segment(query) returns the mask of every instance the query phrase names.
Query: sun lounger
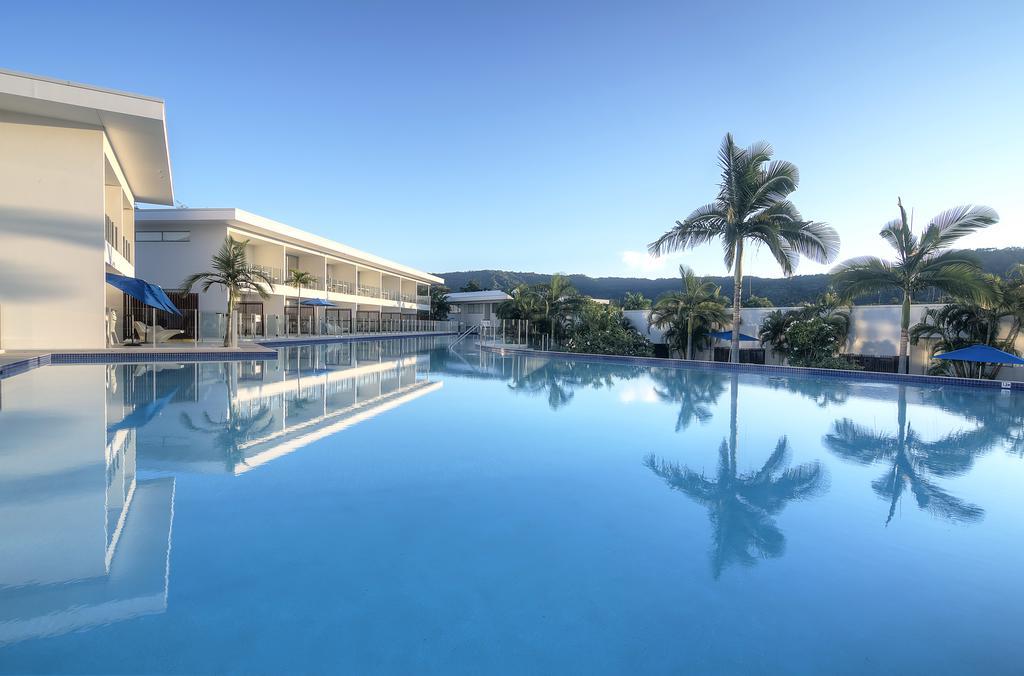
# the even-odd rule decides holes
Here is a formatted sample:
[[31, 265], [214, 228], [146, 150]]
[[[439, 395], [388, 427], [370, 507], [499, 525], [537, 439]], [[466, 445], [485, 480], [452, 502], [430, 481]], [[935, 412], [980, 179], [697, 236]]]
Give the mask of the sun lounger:
[[[154, 343], [153, 337], [155, 336], [157, 344], [167, 342], [172, 338], [183, 333], [183, 330], [175, 329], [166, 329], [157, 324], [155, 327], [150, 327], [139, 321], [135, 321], [134, 324], [138, 338], [143, 343]], [[155, 334], [151, 333], [155, 328]]]

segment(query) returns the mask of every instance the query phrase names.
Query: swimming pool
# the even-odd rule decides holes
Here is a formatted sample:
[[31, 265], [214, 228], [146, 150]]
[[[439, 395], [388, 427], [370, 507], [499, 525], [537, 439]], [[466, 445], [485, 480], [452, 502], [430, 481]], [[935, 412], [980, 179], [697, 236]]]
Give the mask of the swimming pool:
[[416, 339], [281, 348], [277, 362], [47, 366], [0, 383], [0, 672], [185, 673], [459, 673], [1020, 673], [1024, 600], [1017, 577], [1024, 568], [1024, 400], [1019, 393], [676, 368], [660, 368], [447, 350], [448, 339]]

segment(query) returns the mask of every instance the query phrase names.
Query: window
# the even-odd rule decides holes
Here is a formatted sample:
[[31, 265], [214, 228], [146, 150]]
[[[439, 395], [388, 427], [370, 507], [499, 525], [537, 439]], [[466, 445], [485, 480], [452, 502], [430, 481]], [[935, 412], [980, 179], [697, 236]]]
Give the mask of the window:
[[136, 241], [141, 242], [190, 242], [190, 231], [148, 231], [136, 230]]
[[289, 272], [293, 270], [299, 270], [299, 258], [297, 255], [287, 254], [286, 257], [286, 267]]

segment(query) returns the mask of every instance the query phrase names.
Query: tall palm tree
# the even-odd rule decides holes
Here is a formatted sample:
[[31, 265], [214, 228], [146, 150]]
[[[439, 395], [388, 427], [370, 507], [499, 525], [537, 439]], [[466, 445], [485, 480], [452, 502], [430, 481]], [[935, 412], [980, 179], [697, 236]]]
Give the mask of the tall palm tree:
[[976, 261], [966, 253], [949, 249], [958, 239], [998, 222], [998, 216], [993, 209], [983, 206], [960, 206], [945, 211], [934, 218], [919, 236], [913, 232], [902, 202], [898, 199], [900, 217], [887, 223], [879, 233], [896, 250], [896, 261], [889, 261], [873, 256], [854, 258], [841, 263], [833, 272], [833, 281], [837, 291], [846, 300], [891, 289], [899, 289], [903, 293], [899, 353], [899, 372], [907, 373], [911, 305], [915, 294], [931, 288], [959, 298], [980, 301], [990, 298], [991, 292]]
[[729, 317], [720, 298], [720, 287], [697, 277], [693, 270], [681, 264], [679, 270], [682, 281], [682, 291], [672, 292], [660, 298], [653, 307], [649, 317], [649, 326], [660, 329], [667, 329], [666, 336], [674, 347], [683, 349], [687, 360], [693, 360], [695, 336], [705, 336], [712, 330], [725, 324]]
[[733, 333], [731, 343], [731, 362], [739, 362], [739, 331], [742, 303], [743, 255], [746, 244], [765, 245], [786, 275], [792, 275], [802, 255], [821, 263], [831, 262], [839, 251], [839, 237], [833, 228], [823, 223], [805, 220], [788, 197], [799, 185], [799, 173], [795, 165], [785, 161], [772, 160], [773, 147], [765, 142], [758, 142], [746, 148], [738, 148], [731, 134], [726, 134], [719, 151], [721, 174], [718, 194], [714, 201], [695, 210], [649, 246], [650, 254], [657, 256], [679, 250], [688, 249], [719, 240], [725, 252], [725, 266], [734, 273], [733, 304]]
[[293, 269], [288, 272], [287, 284], [296, 288], [297, 292], [297, 332], [301, 337], [301, 313], [302, 305], [301, 292], [303, 288], [311, 286], [315, 280], [314, 276], [308, 272]]
[[237, 330], [233, 318], [235, 305], [245, 293], [256, 293], [263, 299], [267, 299], [270, 294], [269, 290], [273, 285], [273, 281], [268, 274], [258, 269], [253, 269], [248, 262], [246, 249], [250, 240], [238, 241], [228, 235], [219, 250], [211, 259], [211, 271], [192, 274], [182, 281], [181, 288], [187, 293], [197, 284], [201, 284], [202, 292], [206, 292], [214, 285], [222, 286], [227, 293], [227, 325], [224, 341], [224, 347], [237, 346]]
[[897, 403], [897, 429], [895, 433], [880, 432], [864, 427], [847, 418], [835, 420], [831, 431], [824, 439], [824, 444], [841, 458], [863, 465], [882, 463], [888, 468], [872, 485], [873, 490], [889, 503], [886, 525], [892, 521], [904, 491], [909, 488], [918, 506], [936, 516], [953, 522], [968, 523], [980, 521], [985, 513], [981, 507], [965, 502], [949, 493], [931, 479], [928, 474], [946, 478], [960, 476], [971, 468], [975, 456], [988, 450], [994, 444], [991, 432], [982, 428], [966, 432], [953, 432], [933, 441], [925, 441], [908, 422], [906, 385], [899, 385]]

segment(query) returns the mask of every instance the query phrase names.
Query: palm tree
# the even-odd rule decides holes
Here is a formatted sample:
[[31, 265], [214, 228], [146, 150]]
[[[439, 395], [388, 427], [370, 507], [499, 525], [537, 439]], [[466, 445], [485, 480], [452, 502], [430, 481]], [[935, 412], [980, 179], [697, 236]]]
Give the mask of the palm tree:
[[980, 521], [985, 513], [981, 507], [960, 500], [933, 482], [929, 474], [939, 477], [957, 477], [971, 468], [975, 456], [989, 449], [994, 441], [990, 431], [983, 428], [966, 432], [955, 432], [930, 442], [924, 440], [911, 426], [907, 418], [906, 385], [899, 385], [897, 405], [898, 427], [895, 433], [876, 432], [847, 418], [834, 421], [832, 430], [824, 439], [825, 445], [840, 457], [862, 465], [884, 463], [887, 469], [872, 485], [873, 490], [889, 503], [886, 525], [892, 521], [904, 491], [909, 488], [920, 508], [949, 521], [964, 523]]
[[537, 291], [543, 310], [543, 317], [548, 323], [553, 337], [557, 332], [557, 328], [564, 326], [573, 317], [581, 302], [582, 298], [566, 276], [559, 274], [554, 274], [548, 284], [539, 285]]
[[742, 303], [743, 255], [747, 243], [766, 246], [787, 276], [793, 273], [802, 255], [821, 263], [832, 262], [839, 250], [839, 238], [834, 229], [823, 223], [805, 220], [788, 197], [799, 185], [799, 173], [795, 165], [785, 161], [772, 160], [773, 147], [763, 141], [746, 148], [737, 147], [731, 134], [726, 134], [719, 152], [721, 178], [718, 195], [714, 201], [695, 210], [649, 246], [650, 254], [657, 256], [679, 250], [683, 250], [720, 240], [724, 250], [726, 268], [734, 273], [731, 362], [739, 362], [739, 331]]
[[297, 289], [297, 332], [301, 337], [301, 294], [302, 288], [311, 286], [315, 280], [314, 276], [310, 273], [295, 269], [291, 269], [288, 274], [287, 283]]
[[720, 300], [720, 287], [697, 277], [691, 268], [680, 265], [679, 270], [682, 281], [682, 291], [669, 293], [658, 300], [653, 307], [649, 317], [649, 326], [660, 329], [667, 329], [666, 336], [676, 349], [684, 351], [686, 359], [692, 360], [695, 337], [705, 336], [713, 329], [724, 325], [728, 318], [724, 305]]
[[961, 206], [945, 211], [934, 218], [919, 236], [913, 233], [902, 203], [898, 198], [900, 217], [887, 223], [879, 234], [896, 250], [897, 260], [893, 262], [870, 256], [847, 260], [835, 268], [833, 279], [837, 291], [846, 300], [895, 288], [903, 293], [899, 355], [899, 372], [907, 373], [911, 305], [914, 294], [930, 289], [978, 302], [990, 298], [991, 292], [976, 261], [965, 252], [948, 250], [959, 239], [997, 222], [999, 216], [991, 208], [983, 206]]
[[249, 240], [237, 241], [229, 235], [225, 239], [221, 247], [211, 260], [212, 271], [192, 274], [181, 283], [181, 287], [186, 294], [197, 284], [201, 284], [202, 292], [206, 292], [214, 285], [221, 285], [227, 293], [227, 327], [224, 340], [224, 347], [237, 346], [237, 335], [233, 317], [235, 305], [245, 293], [256, 293], [263, 299], [267, 299], [270, 295], [268, 287], [272, 288], [273, 281], [268, 274], [259, 269], [255, 269], [248, 263], [246, 250]]
[[622, 306], [623, 310], [642, 310], [651, 308], [652, 304], [651, 300], [645, 297], [642, 292], [628, 292], [624, 295]]
[[765, 316], [759, 329], [758, 337], [762, 345], [770, 345], [774, 351], [785, 357], [793, 358], [793, 354], [788, 338], [788, 331], [798, 321], [822, 320], [835, 337], [835, 341], [841, 348], [847, 342], [852, 323], [850, 312], [837, 294], [831, 290], [825, 292], [814, 302], [806, 303], [794, 310], [774, 310]]

